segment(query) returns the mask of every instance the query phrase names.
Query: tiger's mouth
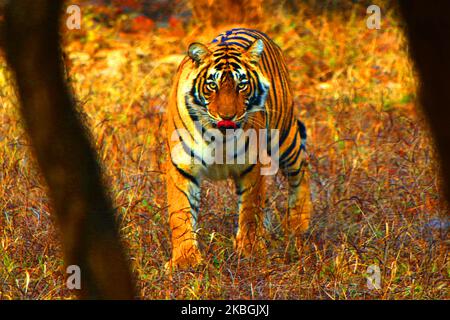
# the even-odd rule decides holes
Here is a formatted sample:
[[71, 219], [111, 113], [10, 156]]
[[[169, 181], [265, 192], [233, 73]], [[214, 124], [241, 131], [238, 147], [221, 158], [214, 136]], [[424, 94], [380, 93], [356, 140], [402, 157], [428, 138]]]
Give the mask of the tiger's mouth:
[[236, 130], [243, 128], [244, 121], [243, 117], [242, 119], [230, 120], [215, 120], [213, 123], [213, 127], [219, 129], [222, 133], [222, 134], [226, 135], [235, 131]]
[[240, 128], [241, 127], [239, 123], [231, 120], [221, 120], [216, 122], [215, 121], [214, 127], [215, 127], [224, 135], [231, 134], [229, 133], [235, 132], [235, 130]]
[[218, 129], [224, 134], [229, 133], [232, 131], [239, 129], [243, 129], [244, 125], [245, 124], [247, 119], [247, 115], [245, 113], [232, 119], [223, 119], [222, 117], [218, 116], [214, 116], [210, 113], [208, 112], [209, 117], [208, 121], [212, 127], [212, 128], [217, 129]]
[[231, 120], [222, 120], [218, 122], [217, 123], [217, 128], [220, 129], [237, 129], [237, 123]]

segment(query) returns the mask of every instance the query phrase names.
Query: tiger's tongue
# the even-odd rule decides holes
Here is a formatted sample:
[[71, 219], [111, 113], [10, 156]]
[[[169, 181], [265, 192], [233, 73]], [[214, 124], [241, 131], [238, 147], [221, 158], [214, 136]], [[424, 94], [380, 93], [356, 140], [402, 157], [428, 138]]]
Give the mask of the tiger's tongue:
[[224, 128], [226, 129], [231, 128], [236, 129], [237, 127], [236, 123], [234, 121], [228, 120], [222, 120], [218, 122], [217, 125], [220, 130], [220, 128]]

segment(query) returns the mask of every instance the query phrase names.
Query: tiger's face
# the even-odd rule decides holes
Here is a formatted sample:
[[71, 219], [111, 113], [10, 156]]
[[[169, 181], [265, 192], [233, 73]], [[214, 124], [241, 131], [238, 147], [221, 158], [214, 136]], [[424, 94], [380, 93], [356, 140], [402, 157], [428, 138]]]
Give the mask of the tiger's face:
[[265, 111], [264, 106], [269, 88], [269, 83], [260, 70], [259, 61], [264, 49], [264, 44], [262, 40], [256, 40], [249, 48], [241, 50], [227, 46], [217, 47], [212, 51], [202, 44], [194, 43], [190, 45], [188, 53], [195, 66], [191, 75], [192, 85], [184, 97], [192, 119], [200, 122], [204, 128], [241, 128], [251, 117], [252, 113]]

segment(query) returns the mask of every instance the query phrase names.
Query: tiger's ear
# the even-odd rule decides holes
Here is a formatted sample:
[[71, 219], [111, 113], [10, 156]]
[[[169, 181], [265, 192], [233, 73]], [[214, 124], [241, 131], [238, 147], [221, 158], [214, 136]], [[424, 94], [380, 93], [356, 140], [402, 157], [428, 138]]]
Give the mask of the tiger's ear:
[[257, 40], [253, 42], [251, 46], [247, 49], [246, 53], [249, 58], [251, 62], [258, 63], [260, 59], [264, 49], [264, 44], [262, 40], [261, 39], [257, 39]]
[[209, 56], [211, 52], [210, 52], [206, 46], [200, 43], [191, 43], [189, 46], [188, 53], [189, 57], [194, 61], [200, 64], [201, 63]]

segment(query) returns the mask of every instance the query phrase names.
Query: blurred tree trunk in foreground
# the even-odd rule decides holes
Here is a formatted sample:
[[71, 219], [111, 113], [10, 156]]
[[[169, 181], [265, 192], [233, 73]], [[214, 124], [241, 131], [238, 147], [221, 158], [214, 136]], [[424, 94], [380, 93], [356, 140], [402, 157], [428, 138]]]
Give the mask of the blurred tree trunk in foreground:
[[82, 124], [78, 118], [73, 99], [64, 81], [59, 44], [59, 17], [62, 12], [62, 1], [48, 0], [18, 1], [14, 0], [9, 2], [6, 8], [6, 17], [4, 33], [5, 46], [8, 62], [15, 74], [21, 106], [21, 113], [39, 165], [46, 181], [62, 239], [66, 265], [78, 265], [81, 270], [81, 286], [80, 297], [85, 298], [116, 299], [134, 299], [134, 290], [129, 269], [118, 234], [112, 204], [102, 185], [100, 168], [93, 149]]
[[263, 0], [250, 0], [246, 1], [236, 0], [191, 0], [191, 4], [194, 18], [200, 24], [208, 28], [216, 28], [221, 26], [237, 24], [249, 25], [256, 25], [263, 21]]
[[446, 196], [450, 204], [450, 20], [448, 16], [450, 9], [450, 1], [445, 0], [429, 2], [421, 0], [401, 0], [400, 5], [400, 10], [406, 23], [406, 32], [409, 42], [409, 51], [417, 69], [420, 80], [419, 97], [433, 134], [435, 143], [440, 156], [442, 174]]

